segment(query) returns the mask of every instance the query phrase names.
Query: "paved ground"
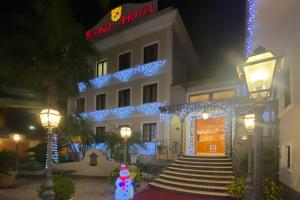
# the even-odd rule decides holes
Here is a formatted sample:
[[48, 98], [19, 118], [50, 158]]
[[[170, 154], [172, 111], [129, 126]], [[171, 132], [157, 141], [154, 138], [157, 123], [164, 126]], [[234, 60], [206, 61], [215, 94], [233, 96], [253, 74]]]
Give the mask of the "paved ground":
[[[75, 195], [72, 200], [113, 200], [114, 187], [108, 180], [92, 178], [72, 178], [76, 186], [76, 190]], [[22, 179], [18, 180], [16, 187], [12, 188], [4, 189], [0, 189], [0, 200], [39, 200], [38, 196], [36, 191], [40, 183], [40, 179], [34, 178], [36, 179]]]
[[164, 190], [160, 190], [152, 188], [148, 188], [144, 190], [135, 195], [135, 196], [134, 200], [230, 200], [230, 198], [228, 197], [221, 197], [203, 196], [198, 196], [182, 194], [173, 192], [169, 192]]

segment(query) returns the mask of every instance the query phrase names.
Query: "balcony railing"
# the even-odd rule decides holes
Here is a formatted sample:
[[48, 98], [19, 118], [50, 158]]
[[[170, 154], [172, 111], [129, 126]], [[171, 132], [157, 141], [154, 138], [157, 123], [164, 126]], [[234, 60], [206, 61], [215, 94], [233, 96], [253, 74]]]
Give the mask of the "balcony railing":
[[100, 110], [95, 111], [91, 112], [80, 113], [80, 116], [84, 118], [85, 119], [94, 121], [99, 122], [110, 119], [122, 119], [130, 117], [133, 114], [142, 114], [148, 116], [150, 116], [155, 115], [160, 113], [159, 108], [165, 105], [167, 103], [163, 102], [153, 102], [155, 103], [140, 104], [142, 105], [135, 106], [121, 107], [112, 109]]
[[116, 72], [111, 74], [107, 74], [103, 76], [98, 77], [91, 80], [89, 80], [89, 84], [87, 84], [83, 82], [78, 83], [78, 86], [79, 92], [84, 92], [90, 87], [87, 85], [91, 85], [89, 86], [94, 89], [98, 89], [106, 86], [112, 83], [118, 83], [127, 82], [139, 76], [144, 77], [150, 77], [159, 73], [165, 65], [166, 61], [165, 59], [161, 59], [150, 63], [139, 65], [137, 65], [128, 69]]

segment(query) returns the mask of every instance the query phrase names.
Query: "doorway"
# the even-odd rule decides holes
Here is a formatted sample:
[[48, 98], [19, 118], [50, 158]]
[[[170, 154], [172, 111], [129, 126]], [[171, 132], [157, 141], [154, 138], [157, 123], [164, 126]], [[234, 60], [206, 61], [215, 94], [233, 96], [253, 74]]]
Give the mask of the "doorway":
[[196, 155], [205, 155], [209, 156], [214, 155], [224, 155], [225, 151], [224, 145], [225, 135], [225, 117], [217, 117], [219, 118], [205, 119], [200, 118], [195, 120], [195, 129], [194, 133], [195, 143], [195, 151]]

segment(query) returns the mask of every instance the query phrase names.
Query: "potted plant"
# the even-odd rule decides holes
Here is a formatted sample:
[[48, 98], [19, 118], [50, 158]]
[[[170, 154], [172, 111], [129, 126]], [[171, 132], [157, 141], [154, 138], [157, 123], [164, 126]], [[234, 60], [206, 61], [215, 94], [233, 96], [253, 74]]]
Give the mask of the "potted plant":
[[280, 186], [278, 182], [267, 179], [265, 179], [263, 183], [263, 194], [264, 200], [278, 200], [282, 199], [282, 194], [283, 190]]
[[235, 181], [228, 185], [228, 192], [230, 195], [232, 197], [237, 200], [244, 200], [245, 192], [246, 183], [244, 178], [237, 178]]
[[[55, 200], [68, 200], [72, 198], [74, 196], [75, 192], [75, 186], [73, 182], [69, 179], [60, 175], [55, 175], [52, 177], [53, 181], [53, 189], [55, 193]], [[39, 198], [43, 199], [42, 198], [42, 194], [44, 193], [45, 189], [45, 181], [43, 181], [40, 185], [37, 191]]]
[[15, 167], [16, 156], [15, 152], [11, 151], [8, 151], [4, 149], [5, 150], [0, 151], [0, 188], [12, 187], [15, 179], [16, 174]]
[[166, 146], [162, 144], [158, 144], [160, 145], [157, 145], [158, 154], [160, 154], [164, 153], [164, 152], [166, 148]]

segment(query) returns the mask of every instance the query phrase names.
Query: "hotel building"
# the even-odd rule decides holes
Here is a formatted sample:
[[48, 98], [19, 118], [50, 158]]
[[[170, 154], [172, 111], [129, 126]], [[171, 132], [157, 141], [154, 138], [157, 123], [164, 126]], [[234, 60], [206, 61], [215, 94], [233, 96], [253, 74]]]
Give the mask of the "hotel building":
[[[183, 153], [194, 155], [204, 153], [230, 154], [233, 138], [231, 133], [235, 125], [235, 120], [232, 116], [228, 117], [227, 114], [232, 114], [235, 103], [226, 101], [237, 99], [234, 97], [246, 95], [245, 88], [240, 85], [239, 81], [223, 81], [219, 79], [207, 80], [198, 82], [195, 78], [201, 74], [201, 66], [188, 33], [177, 9], [169, 8], [158, 12], [156, 2], [150, 2], [143, 4], [125, 4], [114, 9], [105, 15], [96, 26], [86, 32], [86, 38], [99, 50], [99, 55], [95, 58], [91, 59], [91, 63], [94, 67], [95, 78], [91, 80], [89, 86], [83, 83], [78, 83], [80, 92], [78, 97], [68, 99], [68, 113], [80, 112], [82, 116], [90, 121], [95, 133], [100, 135], [106, 132], [117, 132], [121, 126], [130, 126], [135, 134], [144, 142], [158, 142], [167, 145], [176, 144], [175, 150], [178, 154], [182, 143]], [[167, 110], [186, 103], [192, 106], [190, 112], [183, 119], [174, 112], [170, 114]], [[208, 118], [216, 118], [206, 121], [200, 120], [208, 114]], [[196, 129], [190, 128], [197, 124]]]

